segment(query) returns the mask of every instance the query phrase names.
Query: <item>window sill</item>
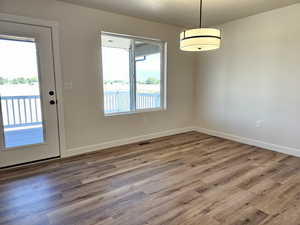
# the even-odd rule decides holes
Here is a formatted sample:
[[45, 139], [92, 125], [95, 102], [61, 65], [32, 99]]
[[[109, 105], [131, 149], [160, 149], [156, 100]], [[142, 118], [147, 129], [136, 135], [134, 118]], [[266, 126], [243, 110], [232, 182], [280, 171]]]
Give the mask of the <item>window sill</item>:
[[110, 117], [117, 116], [128, 115], [139, 114], [153, 112], [157, 112], [161, 111], [162, 112], [167, 110], [164, 108], [154, 108], [152, 109], [148, 109], [140, 110], [125, 112], [109, 113], [104, 114], [105, 117]]

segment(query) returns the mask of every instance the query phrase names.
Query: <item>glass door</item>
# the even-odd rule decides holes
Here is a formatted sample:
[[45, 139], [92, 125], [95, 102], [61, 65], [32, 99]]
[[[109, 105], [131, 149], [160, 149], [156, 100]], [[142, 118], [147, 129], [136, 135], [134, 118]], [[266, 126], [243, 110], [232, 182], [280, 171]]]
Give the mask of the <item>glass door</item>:
[[0, 73], [0, 91], [1, 99], [2, 119], [4, 131], [4, 147], [8, 149], [11, 148], [29, 145], [40, 144], [44, 142], [43, 116], [42, 117], [40, 90], [40, 82], [38, 72], [37, 49], [36, 40], [33, 38], [15, 37], [4, 35], [0, 35], [0, 60], [1, 64]]
[[55, 91], [55, 83], [53, 62], [51, 32], [50, 28], [13, 23], [0, 21], [0, 96], [1, 100], [0, 109], [0, 167], [4, 167], [59, 156], [58, 127]]

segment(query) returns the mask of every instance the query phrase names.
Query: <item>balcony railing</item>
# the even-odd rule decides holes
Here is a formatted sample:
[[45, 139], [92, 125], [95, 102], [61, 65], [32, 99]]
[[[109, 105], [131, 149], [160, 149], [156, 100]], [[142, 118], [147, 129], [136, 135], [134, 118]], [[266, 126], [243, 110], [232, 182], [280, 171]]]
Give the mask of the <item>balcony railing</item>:
[[[40, 96], [36, 95], [32, 96], [2, 96], [1, 101], [2, 115], [4, 128], [11, 128], [33, 126], [42, 124], [42, 117]], [[104, 94], [105, 113], [109, 113], [122, 112], [130, 110], [129, 97], [129, 92], [123, 92], [109, 91]], [[160, 107], [160, 95], [157, 93], [138, 93], [136, 99], [137, 109], [147, 109], [156, 108]]]
[[[104, 93], [104, 105], [105, 113], [113, 113], [130, 111], [130, 101], [129, 92], [123, 91], [118, 92], [114, 91], [108, 91]], [[137, 93], [136, 100], [136, 108], [139, 109], [147, 109], [156, 108], [160, 107], [160, 94], [158, 93]]]
[[22, 127], [38, 125], [42, 124], [42, 118], [41, 109], [40, 96], [36, 95], [32, 96], [2, 96], [1, 101], [2, 115], [4, 128], [9, 128]]

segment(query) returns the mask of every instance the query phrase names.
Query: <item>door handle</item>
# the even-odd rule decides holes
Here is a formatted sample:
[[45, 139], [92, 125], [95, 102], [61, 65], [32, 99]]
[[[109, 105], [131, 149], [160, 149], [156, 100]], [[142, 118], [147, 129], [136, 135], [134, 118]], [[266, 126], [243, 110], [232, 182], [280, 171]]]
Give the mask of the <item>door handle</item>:
[[52, 105], [56, 104], [56, 101], [54, 100], [50, 100], [49, 104], [50, 103]]

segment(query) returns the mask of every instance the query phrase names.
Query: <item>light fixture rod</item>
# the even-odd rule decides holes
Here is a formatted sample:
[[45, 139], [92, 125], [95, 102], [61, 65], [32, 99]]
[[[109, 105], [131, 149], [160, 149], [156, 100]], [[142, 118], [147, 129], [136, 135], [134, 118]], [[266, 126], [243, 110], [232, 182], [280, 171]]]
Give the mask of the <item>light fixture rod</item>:
[[200, 13], [199, 17], [200, 15], [199, 27], [202, 28], [202, 14], [203, 2], [204, 1], [200, 0]]

